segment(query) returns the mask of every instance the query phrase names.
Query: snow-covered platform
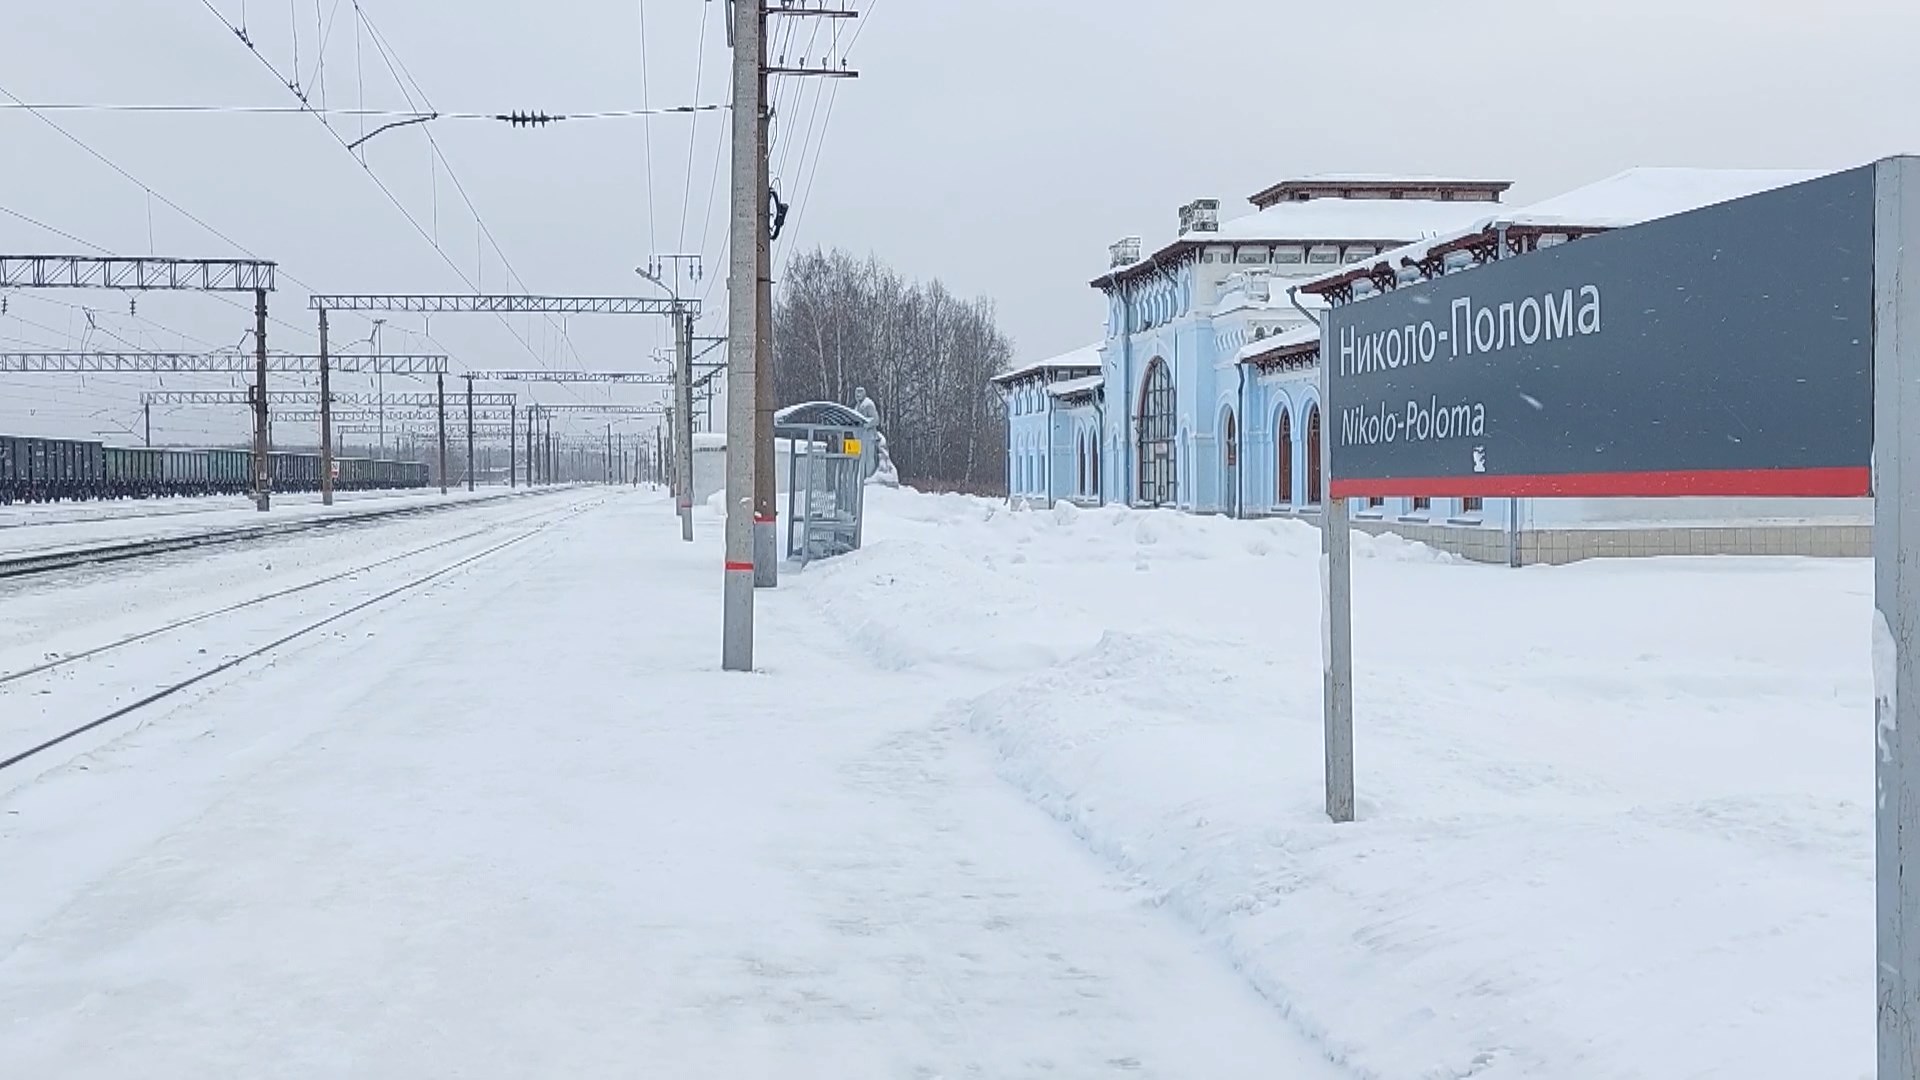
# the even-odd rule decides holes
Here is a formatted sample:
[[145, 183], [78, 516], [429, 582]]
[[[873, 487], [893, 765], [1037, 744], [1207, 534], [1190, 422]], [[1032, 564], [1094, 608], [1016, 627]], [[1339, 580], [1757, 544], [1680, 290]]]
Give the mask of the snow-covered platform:
[[[76, 1077], [1083, 1077], [1868, 1078], [1873, 1068], [1870, 567], [1857, 561], [1765, 557], [1625, 560], [1515, 571], [1460, 562], [1395, 538], [1355, 537], [1358, 823], [1333, 827], [1321, 815], [1317, 534], [1310, 526], [1122, 510], [1015, 512], [979, 500], [874, 490], [865, 551], [808, 568], [759, 598], [759, 675], [718, 674], [720, 521], [702, 509], [698, 544], [681, 546], [669, 504], [655, 493], [566, 496], [595, 509], [266, 664], [246, 667], [27, 783], [0, 792], [0, 1075]], [[59, 607], [56, 595], [21, 610], [124, 620], [110, 598]], [[312, 570], [341, 557], [315, 543]]]
[[980, 682], [875, 661], [857, 624], [822, 622], [833, 582], [802, 574], [761, 603], [762, 675], [718, 674], [719, 528], [706, 518], [699, 544], [682, 547], [668, 502], [631, 492], [281, 656], [222, 678], [62, 767], [0, 795], [0, 1074], [68, 1078], [459, 1076], [888, 1078], [982, 1076], [1338, 1077], [1338, 1070], [1140, 882], [1117, 875], [994, 774], [992, 756], [949, 705]]

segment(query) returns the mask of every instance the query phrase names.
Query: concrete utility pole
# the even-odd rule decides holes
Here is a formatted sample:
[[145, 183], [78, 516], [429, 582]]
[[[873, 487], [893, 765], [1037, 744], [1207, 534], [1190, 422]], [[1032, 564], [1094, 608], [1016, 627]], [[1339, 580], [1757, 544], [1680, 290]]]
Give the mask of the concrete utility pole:
[[509, 422], [508, 439], [509, 467], [509, 485], [511, 489], [517, 486], [517, 447], [518, 433], [515, 427], [517, 419], [517, 410], [508, 410]]
[[473, 397], [473, 377], [468, 374], [465, 378], [466, 384], [466, 457], [467, 487], [470, 493], [475, 490], [474, 428]]
[[330, 376], [328, 348], [328, 328], [327, 309], [321, 308], [318, 313], [319, 368], [322, 459], [321, 465], [320, 484], [323, 505], [331, 506], [334, 501], [334, 454], [332, 446]]
[[152, 447], [151, 424], [151, 405], [143, 402], [143, 422], [144, 430], [143, 443], [145, 447]]
[[267, 292], [258, 288], [255, 292], [256, 310], [255, 452], [254, 456], [256, 503], [258, 511], [265, 512], [270, 509], [271, 477], [269, 463], [270, 436], [269, 429], [267, 376]]
[[441, 494], [445, 495], [448, 491], [447, 464], [447, 445], [445, 413], [444, 374], [436, 375], [437, 403], [438, 446], [439, 484]]
[[730, 241], [728, 384], [722, 668], [729, 671], [750, 671], [753, 667], [754, 625], [753, 497], [755, 492], [757, 375], [762, 238], [767, 230], [768, 191], [763, 184], [766, 85], [765, 34], [767, 15], [762, 0], [738, 0], [734, 3], [731, 220]]
[[774, 410], [771, 379], [771, 240], [770, 205], [777, 197], [769, 184], [767, 82], [769, 75], [853, 77], [844, 65], [767, 67], [767, 29], [768, 16], [855, 19], [854, 11], [785, 4], [768, 9], [763, 0], [735, 0], [733, 21], [732, 212], [730, 239], [727, 441], [727, 504], [722, 668], [735, 672], [753, 669], [753, 589], [777, 581], [772, 415]]
[[[384, 374], [376, 371], [376, 392], [382, 400], [380, 405], [379, 432], [380, 456], [384, 458], [388, 447], [385, 440], [384, 415]], [[381, 355], [381, 334], [386, 319], [376, 318], [372, 320], [372, 347], [375, 355]]]
[[[703, 273], [701, 256], [693, 253], [653, 255], [649, 267], [636, 267], [635, 272], [669, 293], [673, 307], [671, 315], [675, 345], [670, 380], [672, 398], [666, 414], [678, 440], [681, 429], [674, 417], [689, 415], [693, 337], [693, 306], [681, 297], [682, 273], [686, 273], [692, 284], [699, 281]], [[676, 511], [681, 519], [683, 541], [691, 542], [693, 538], [691, 487], [689, 483], [677, 485]], [[690, 438], [685, 441], [687, 468], [691, 476]], [[670, 284], [664, 276], [669, 265], [673, 276]]]
[[691, 316], [676, 318], [676, 402], [672, 420], [676, 446], [674, 465], [676, 477], [677, 505], [684, 542], [692, 542], [694, 538], [692, 510], [693, 470], [691, 407], [691, 362], [693, 323]]
[[610, 486], [615, 482], [613, 477], [614, 445], [614, 438], [610, 422], [606, 426], [606, 439], [607, 443], [606, 450], [605, 467], [603, 471], [603, 483]]
[[535, 407], [532, 403], [527, 406], [526, 431], [526, 453], [528, 486], [533, 486], [539, 482], [537, 475], [537, 458], [535, 440]]
[[754, 582], [756, 588], [771, 588], [777, 586], [778, 566], [776, 535], [776, 485], [773, 425], [776, 408], [772, 356], [772, 224], [766, 220], [766, 209], [772, 194], [768, 146], [770, 133], [764, 116], [758, 130], [759, 149], [757, 159], [762, 223], [757, 232], [756, 308], [757, 324], [754, 365], [753, 488], [753, 542]]

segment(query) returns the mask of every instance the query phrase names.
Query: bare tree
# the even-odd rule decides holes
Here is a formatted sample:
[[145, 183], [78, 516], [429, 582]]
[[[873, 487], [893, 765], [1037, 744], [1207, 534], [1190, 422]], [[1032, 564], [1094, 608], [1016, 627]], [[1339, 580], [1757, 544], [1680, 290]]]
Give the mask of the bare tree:
[[1010, 364], [1013, 345], [996, 325], [994, 306], [988, 299], [960, 300], [939, 281], [909, 283], [872, 255], [862, 261], [842, 250], [798, 252], [787, 261], [774, 314], [775, 384], [782, 404], [814, 400], [850, 401], [856, 388], [865, 387], [881, 408], [893, 460], [904, 482], [988, 492], [1003, 488], [1005, 472], [1004, 413], [987, 380]]

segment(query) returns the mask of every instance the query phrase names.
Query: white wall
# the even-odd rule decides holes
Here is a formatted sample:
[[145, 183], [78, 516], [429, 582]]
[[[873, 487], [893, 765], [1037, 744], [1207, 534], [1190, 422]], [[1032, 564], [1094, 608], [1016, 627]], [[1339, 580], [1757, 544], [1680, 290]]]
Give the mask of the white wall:
[[1700, 526], [1758, 524], [1773, 522], [1816, 522], [1822, 524], [1866, 524], [1872, 521], [1872, 500], [1864, 498], [1775, 498], [1677, 497], [1673, 498], [1620, 498], [1606, 499], [1564, 498], [1531, 500], [1529, 528], [1548, 528], [1569, 526], [1682, 525]]
[[[722, 433], [696, 433], [694, 437], [693, 476], [693, 500], [697, 506], [725, 488], [726, 436]], [[776, 491], [783, 495], [789, 490], [791, 443], [783, 439], [776, 440], [775, 455]]]

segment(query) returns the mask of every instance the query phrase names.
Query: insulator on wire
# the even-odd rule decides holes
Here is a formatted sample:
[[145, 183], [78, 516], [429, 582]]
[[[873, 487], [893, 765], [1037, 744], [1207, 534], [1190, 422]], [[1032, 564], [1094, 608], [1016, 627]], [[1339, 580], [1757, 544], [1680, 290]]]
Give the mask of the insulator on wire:
[[494, 119], [508, 123], [515, 128], [526, 127], [542, 127], [565, 119], [565, 115], [553, 115], [542, 113], [516, 111], [511, 113], [496, 115]]

